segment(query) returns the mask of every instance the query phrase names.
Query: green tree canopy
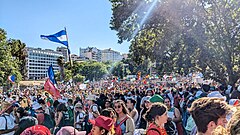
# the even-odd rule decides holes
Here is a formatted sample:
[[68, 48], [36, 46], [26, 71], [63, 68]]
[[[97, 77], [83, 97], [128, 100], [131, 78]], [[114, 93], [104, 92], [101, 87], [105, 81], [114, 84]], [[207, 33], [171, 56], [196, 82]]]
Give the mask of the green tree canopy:
[[240, 78], [239, 61], [239, 52], [240, 46], [239, 42], [240, 32], [240, 0], [144, 0], [140, 1], [136, 0], [110, 0], [113, 12], [111, 22], [111, 29], [116, 30], [120, 43], [126, 40], [131, 42], [130, 51], [130, 57], [139, 65], [143, 64], [148, 59], [155, 63], [160, 72], [166, 72], [171, 71], [186, 74], [190, 72], [198, 70], [202, 72], [206, 77], [211, 78], [222, 83], [228, 83], [233, 85]]

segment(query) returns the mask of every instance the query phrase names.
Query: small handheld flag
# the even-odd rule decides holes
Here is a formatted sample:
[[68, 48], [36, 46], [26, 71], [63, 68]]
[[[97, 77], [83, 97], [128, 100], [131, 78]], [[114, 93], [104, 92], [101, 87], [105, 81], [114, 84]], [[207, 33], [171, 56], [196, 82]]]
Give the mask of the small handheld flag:
[[16, 76], [14, 75], [10, 75], [12, 76], [8, 76], [8, 80], [12, 83], [14, 84], [16, 80]]
[[65, 30], [61, 30], [61, 31], [55, 34], [51, 35], [40, 35], [41, 38], [47, 40], [54, 42], [60, 43], [68, 47], [67, 34]]

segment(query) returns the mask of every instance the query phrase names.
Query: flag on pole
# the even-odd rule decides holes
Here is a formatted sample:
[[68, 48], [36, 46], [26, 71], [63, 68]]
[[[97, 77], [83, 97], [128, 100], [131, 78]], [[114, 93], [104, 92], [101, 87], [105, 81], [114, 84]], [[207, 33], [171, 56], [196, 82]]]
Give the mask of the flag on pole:
[[44, 85], [44, 90], [51, 94], [54, 98], [61, 98], [60, 92], [59, 91], [50, 80], [51, 79], [47, 79]]
[[40, 35], [41, 38], [47, 40], [54, 42], [60, 43], [68, 47], [67, 34], [65, 30], [60, 30], [62, 31], [55, 33], [57, 34], [49, 35]]
[[8, 76], [8, 80], [13, 84], [14, 84], [16, 80], [16, 76], [14, 75], [10, 75], [12, 76]]
[[48, 75], [50, 80], [53, 84], [57, 84], [55, 79], [54, 72], [52, 64], [51, 64], [48, 69]]

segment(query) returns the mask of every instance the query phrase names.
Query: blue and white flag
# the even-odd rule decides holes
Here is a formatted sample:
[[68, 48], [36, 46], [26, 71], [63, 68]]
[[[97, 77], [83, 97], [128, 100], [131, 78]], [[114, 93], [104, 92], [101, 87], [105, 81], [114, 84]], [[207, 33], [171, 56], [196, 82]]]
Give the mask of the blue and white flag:
[[50, 81], [54, 84], [56, 84], [55, 75], [54, 77], [54, 72], [52, 64], [51, 64], [48, 69], [48, 74]]
[[61, 30], [61, 31], [55, 34], [51, 35], [40, 35], [41, 38], [47, 40], [54, 42], [60, 43], [68, 47], [67, 34], [65, 30]]

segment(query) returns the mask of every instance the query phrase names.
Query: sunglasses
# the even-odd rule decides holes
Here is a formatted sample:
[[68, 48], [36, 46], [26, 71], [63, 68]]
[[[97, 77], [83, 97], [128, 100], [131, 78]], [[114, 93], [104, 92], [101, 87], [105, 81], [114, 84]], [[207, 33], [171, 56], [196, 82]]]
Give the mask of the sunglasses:
[[114, 106], [114, 108], [115, 108], [118, 109], [116, 108], [121, 108], [120, 104], [119, 106]]

